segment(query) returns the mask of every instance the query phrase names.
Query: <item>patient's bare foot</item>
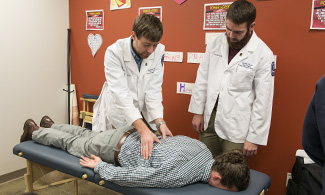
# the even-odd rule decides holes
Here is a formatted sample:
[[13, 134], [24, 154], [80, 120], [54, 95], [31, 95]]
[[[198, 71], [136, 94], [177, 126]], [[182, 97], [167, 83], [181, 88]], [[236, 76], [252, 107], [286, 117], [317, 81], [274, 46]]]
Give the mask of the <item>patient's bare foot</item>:
[[49, 128], [54, 124], [53, 120], [51, 118], [47, 116], [43, 116], [40, 122], [40, 127]]
[[31, 119], [29, 119], [24, 123], [23, 132], [23, 133], [20, 139], [20, 142], [29, 141], [27, 140], [32, 140], [32, 134], [34, 131], [39, 129], [38, 125]]

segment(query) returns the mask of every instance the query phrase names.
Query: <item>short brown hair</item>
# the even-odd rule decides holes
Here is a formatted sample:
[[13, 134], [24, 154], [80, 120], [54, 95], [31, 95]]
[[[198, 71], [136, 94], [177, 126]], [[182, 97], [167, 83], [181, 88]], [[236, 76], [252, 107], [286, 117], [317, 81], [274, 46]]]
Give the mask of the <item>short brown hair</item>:
[[228, 11], [227, 9], [227, 14], [226, 19], [228, 19], [232, 21], [234, 23], [238, 25], [242, 24], [246, 22], [247, 22], [247, 27], [248, 27], [255, 21], [256, 17], [256, 9], [254, 5], [250, 2], [245, 0], [237, 0], [230, 5]]
[[245, 190], [248, 187], [250, 178], [250, 171], [246, 163], [245, 159], [241, 150], [237, 149], [234, 149], [230, 151], [217, 156], [214, 163], [213, 162], [212, 170], [218, 172], [221, 176], [222, 177], [220, 183], [225, 186], [229, 188], [233, 188], [234, 187], [239, 191]]
[[155, 16], [151, 14], [142, 14], [140, 15], [135, 18], [132, 29], [139, 40], [142, 36], [149, 40], [153, 42], [159, 42], [162, 37], [163, 33], [163, 26], [160, 20]]

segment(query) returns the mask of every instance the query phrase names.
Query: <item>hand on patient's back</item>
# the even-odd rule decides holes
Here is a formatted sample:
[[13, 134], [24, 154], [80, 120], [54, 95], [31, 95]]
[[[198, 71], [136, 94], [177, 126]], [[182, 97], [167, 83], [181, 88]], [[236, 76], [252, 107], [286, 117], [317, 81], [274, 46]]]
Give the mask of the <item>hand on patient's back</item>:
[[162, 124], [159, 129], [160, 132], [163, 137], [163, 139], [166, 139], [166, 136], [174, 137], [173, 136], [171, 132], [169, 129], [166, 124]]
[[160, 143], [160, 142], [156, 135], [154, 134], [149, 130], [148, 131], [142, 132], [141, 135], [141, 154], [146, 161], [149, 157], [153, 149], [153, 143], [155, 142]]
[[87, 157], [81, 156], [80, 163], [83, 166], [94, 169], [98, 163], [102, 161], [100, 157], [93, 155], [91, 155], [91, 159]]

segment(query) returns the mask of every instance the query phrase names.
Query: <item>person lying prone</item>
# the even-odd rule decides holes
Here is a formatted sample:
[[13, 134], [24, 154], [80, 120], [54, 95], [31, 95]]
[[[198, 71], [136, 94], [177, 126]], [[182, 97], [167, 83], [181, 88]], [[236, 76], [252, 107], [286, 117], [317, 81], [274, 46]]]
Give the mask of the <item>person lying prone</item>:
[[213, 159], [212, 155], [208, 148], [203, 143], [198, 140], [179, 135], [172, 137], [168, 137], [164, 140], [161, 136], [157, 136], [161, 143], [154, 143], [153, 149], [151, 154], [147, 160], [141, 157], [141, 138], [139, 133], [130, 126], [123, 127], [110, 131], [94, 132], [80, 126], [55, 124], [51, 118], [44, 116], [40, 123], [40, 127], [31, 119], [26, 120], [20, 142], [33, 140], [41, 144], [57, 147], [70, 153], [70, 154], [81, 158], [79, 163], [83, 166], [94, 169], [94, 172], [99, 174], [101, 178], [122, 186], [135, 187], [146, 187], [169, 188], [181, 187], [193, 183], [200, 181], [210, 184], [212, 186], [226, 190], [235, 191], [240, 191], [244, 190], [248, 187], [250, 178], [250, 172], [243, 155], [241, 151], [236, 149], [220, 155]]

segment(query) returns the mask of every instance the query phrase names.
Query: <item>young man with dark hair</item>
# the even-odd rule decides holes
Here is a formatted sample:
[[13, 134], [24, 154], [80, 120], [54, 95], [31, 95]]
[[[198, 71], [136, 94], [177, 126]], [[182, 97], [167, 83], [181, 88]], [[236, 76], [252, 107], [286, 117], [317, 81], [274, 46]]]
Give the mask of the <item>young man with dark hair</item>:
[[225, 35], [215, 36], [207, 45], [206, 52], [203, 60], [198, 69], [194, 90], [191, 99], [188, 111], [194, 114], [192, 122], [194, 130], [200, 134], [200, 140], [208, 146], [214, 156], [230, 150], [234, 148], [240, 148], [245, 156], [252, 156], [257, 154], [258, 145], [266, 145], [268, 137], [271, 119], [273, 96], [275, 63], [273, 53], [263, 41], [258, 37], [254, 31], [256, 14], [256, 9], [253, 4], [245, 0], [237, 0], [231, 4], [227, 12], [226, 21], [226, 31]]
[[130, 126], [121, 127], [114, 130], [95, 132], [79, 126], [54, 124], [53, 120], [46, 116], [41, 119], [40, 127], [31, 119], [27, 120], [24, 125], [24, 131], [21, 137], [21, 142], [32, 139], [37, 142], [45, 145], [54, 146], [62, 149], [77, 157], [81, 157], [80, 164], [86, 167], [92, 168], [97, 173], [104, 179], [113, 182], [122, 186], [135, 187], [149, 187], [170, 188], [179, 187], [200, 181], [207, 183], [215, 187], [232, 191], [238, 191], [245, 190], [249, 185], [250, 172], [245, 162], [242, 152], [239, 150], [234, 150], [219, 156], [214, 160], [210, 151], [203, 143], [198, 140], [183, 136], [168, 137], [164, 140], [161, 136], [156, 137], [161, 143], [155, 143], [151, 154], [147, 160], [142, 158], [140, 152], [141, 144], [139, 132], [134, 129]]
[[105, 92], [103, 100], [107, 106], [103, 112], [105, 116], [113, 128], [119, 128], [126, 125], [134, 126], [141, 135], [141, 153], [145, 160], [148, 158], [152, 150], [154, 142], [160, 142], [151, 130], [159, 130], [164, 139], [168, 136], [173, 136], [163, 119], [162, 90], [161, 86], [163, 81], [164, 66], [163, 65], [165, 46], [160, 43], [163, 33], [163, 26], [160, 20], [152, 14], [141, 14], [134, 19], [131, 36], [123, 39], [118, 40], [113, 44], [107, 48], [104, 61], [107, 86], [107, 92]]

